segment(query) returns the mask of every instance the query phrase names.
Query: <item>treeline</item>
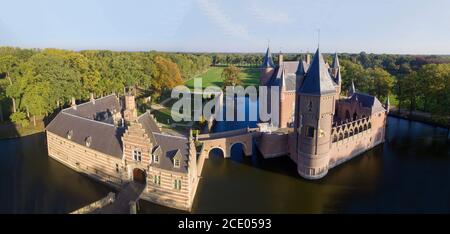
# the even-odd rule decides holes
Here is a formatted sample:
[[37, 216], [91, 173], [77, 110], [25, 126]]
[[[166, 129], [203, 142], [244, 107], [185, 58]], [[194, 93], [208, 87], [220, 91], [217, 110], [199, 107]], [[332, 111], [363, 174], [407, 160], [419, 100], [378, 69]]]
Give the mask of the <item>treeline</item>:
[[79, 100], [86, 100], [91, 92], [98, 97], [113, 93], [123, 93], [126, 87], [135, 87], [146, 92], [154, 98], [159, 97], [163, 92], [183, 83], [187, 79], [204, 72], [209, 68], [211, 61], [210, 56], [177, 53], [141, 52], [121, 52], [90, 50], [77, 52], [73, 51], [54, 49], [37, 50], [2, 47], [0, 51], [0, 108], [0, 121], [4, 120], [11, 114], [10, 119], [17, 123], [25, 124], [30, 116], [45, 116], [60, 107], [67, 105], [73, 96]]
[[[339, 54], [340, 63], [342, 68], [341, 74], [343, 79], [343, 89], [344, 93], [348, 91], [353, 80], [357, 90], [366, 93], [376, 95], [384, 102], [388, 95], [392, 98], [391, 103], [395, 103], [399, 107], [413, 111], [418, 110], [432, 113], [436, 118], [450, 115], [450, 55], [402, 55], [380, 54], [369, 54], [362, 52], [358, 54], [351, 54], [347, 53]], [[211, 53], [213, 65], [222, 66], [222, 65], [249, 66], [259, 67], [262, 62], [263, 53], [251, 53], [247, 54], [239, 53]], [[286, 61], [297, 61], [304, 58], [306, 54], [290, 53], [284, 53], [282, 58]], [[326, 54], [325, 58], [330, 65], [332, 62], [333, 54]], [[273, 52], [272, 56], [275, 63], [278, 63], [278, 54]]]

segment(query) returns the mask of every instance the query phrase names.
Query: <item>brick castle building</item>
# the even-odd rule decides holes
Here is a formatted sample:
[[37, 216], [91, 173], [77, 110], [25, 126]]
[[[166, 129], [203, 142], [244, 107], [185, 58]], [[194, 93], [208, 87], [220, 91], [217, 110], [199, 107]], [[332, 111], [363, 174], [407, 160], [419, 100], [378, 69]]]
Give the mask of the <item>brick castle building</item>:
[[[138, 117], [134, 96], [129, 94], [119, 98], [115, 94], [96, 99], [91, 95], [91, 101], [77, 105], [72, 99], [72, 106], [61, 111], [46, 128], [48, 151], [50, 157], [79, 172], [118, 188], [132, 181], [145, 184], [144, 190], [139, 197], [162, 205], [189, 211], [194, 200], [204, 162], [211, 149], [218, 148], [224, 150], [229, 149], [237, 142], [244, 145], [246, 155], [251, 155], [253, 140], [264, 158], [287, 155], [296, 163], [299, 175], [308, 179], [319, 179], [326, 175], [328, 170], [384, 142], [385, 127], [389, 103], [383, 106], [376, 97], [357, 92], [353, 84], [348, 97], [341, 96], [341, 70], [337, 54], [331, 66], [326, 64], [318, 48], [312, 60], [307, 55], [304, 61], [284, 61], [280, 53], [278, 66], [274, 64], [268, 48], [261, 69], [261, 84], [280, 91], [280, 99], [276, 100], [280, 108], [280, 121], [276, 123], [277, 131], [267, 127], [267, 123], [261, 123], [257, 130], [246, 129], [197, 137], [198, 143], [203, 143], [203, 148], [197, 153], [195, 139], [191, 136], [175, 136], [161, 131], [158, 123], [148, 111]], [[229, 156], [229, 150], [223, 156]]]
[[326, 175], [329, 169], [361, 153], [370, 149], [384, 141], [386, 122], [389, 105], [389, 101], [383, 106], [376, 97], [357, 92], [353, 84], [348, 97], [341, 96], [341, 87], [342, 83], [339, 60], [337, 54], [334, 55], [333, 63], [330, 67], [324, 60], [318, 48], [312, 60], [312, 62], [308, 54], [304, 60], [296, 61], [283, 61], [283, 57], [280, 52], [278, 65], [274, 64], [268, 48], [261, 69], [260, 85], [265, 85], [272, 89], [279, 89], [280, 93], [279, 106], [279, 123], [271, 123], [280, 129], [273, 131], [266, 130], [258, 140], [258, 147], [264, 157], [274, 157], [288, 154], [297, 165], [298, 172], [302, 177], [310, 179], [317, 179]]

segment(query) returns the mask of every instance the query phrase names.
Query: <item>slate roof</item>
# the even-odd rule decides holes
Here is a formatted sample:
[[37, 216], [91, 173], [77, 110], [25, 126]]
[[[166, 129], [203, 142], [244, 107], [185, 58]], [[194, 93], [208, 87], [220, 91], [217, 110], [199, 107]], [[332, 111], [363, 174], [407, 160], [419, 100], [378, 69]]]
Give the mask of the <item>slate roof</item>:
[[335, 53], [331, 68], [339, 68], [340, 66], [338, 57], [337, 53]]
[[85, 145], [85, 140], [90, 136], [92, 140], [90, 146], [90, 148], [95, 150], [118, 158], [122, 158], [122, 148], [121, 137], [124, 132], [124, 128], [118, 128], [113, 125], [77, 116], [67, 112], [62, 111], [54, 118], [46, 128], [46, 130], [59, 136], [66, 138], [69, 131], [72, 130], [73, 134], [70, 140], [81, 145]]
[[153, 135], [153, 133], [161, 133], [161, 131], [157, 123], [151, 116], [150, 112], [147, 112], [138, 117], [138, 121], [142, 126], [147, 134], [154, 143], [155, 139]]
[[263, 62], [261, 67], [264, 68], [272, 67], [273, 68], [275, 67], [269, 47], [268, 46], [266, 53], [264, 57]]
[[[96, 99], [94, 103], [90, 101], [77, 105], [77, 109], [69, 108], [62, 111], [70, 114], [85, 118], [96, 120], [113, 124], [112, 118], [110, 118], [112, 113], [120, 112], [121, 108], [119, 101], [116, 96], [114, 94]], [[110, 117], [105, 119], [106, 116]]]
[[302, 84], [299, 91], [305, 94], [318, 95], [334, 93], [335, 91], [335, 86], [333, 81], [328, 71], [328, 67], [325, 63], [323, 57], [320, 52], [319, 47], [315, 54], [312, 62], [308, 69], [308, 71]]
[[378, 99], [374, 96], [357, 92], [355, 92], [350, 98], [351, 101], [357, 101], [362, 104], [363, 107], [371, 108], [372, 109], [372, 113], [376, 113], [381, 111], [385, 111], [386, 110]]
[[280, 86], [281, 82], [282, 70], [284, 69], [285, 74], [285, 78], [286, 90], [289, 91], [295, 91], [296, 83], [296, 73], [299, 65], [299, 61], [285, 61], [284, 63], [283, 61], [283, 69], [281, 69], [278, 66], [276, 69], [268, 83], [268, 86]]
[[[189, 147], [189, 142], [188, 138], [184, 137], [167, 135], [162, 133], [154, 133], [153, 135], [155, 140], [154, 144], [155, 144], [154, 148], [160, 146], [162, 151], [162, 157], [160, 157], [159, 163], [152, 163], [151, 165], [155, 167], [167, 170], [185, 173], [189, 172], [188, 171]], [[179, 168], [174, 167], [173, 158], [178, 150], [180, 150], [181, 156], [181, 164]]]

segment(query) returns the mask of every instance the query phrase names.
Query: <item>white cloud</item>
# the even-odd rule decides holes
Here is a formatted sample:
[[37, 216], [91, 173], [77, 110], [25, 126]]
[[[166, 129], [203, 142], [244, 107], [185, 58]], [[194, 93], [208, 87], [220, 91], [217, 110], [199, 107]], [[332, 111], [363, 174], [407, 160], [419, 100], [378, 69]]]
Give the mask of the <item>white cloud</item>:
[[[258, 6], [259, 5], [255, 5], [250, 8], [250, 10], [251, 14], [258, 20], [264, 22], [275, 24], [288, 24], [294, 22], [293, 18], [291, 17], [286, 13], [272, 10], [264, 9]], [[281, 9], [276, 9], [279, 10]]]
[[227, 36], [244, 39], [248, 40], [250, 37], [249, 33], [246, 27], [243, 25], [233, 22], [229, 16], [221, 10], [219, 6], [216, 2], [208, 0], [196, 0], [201, 10], [221, 29], [223, 33]]

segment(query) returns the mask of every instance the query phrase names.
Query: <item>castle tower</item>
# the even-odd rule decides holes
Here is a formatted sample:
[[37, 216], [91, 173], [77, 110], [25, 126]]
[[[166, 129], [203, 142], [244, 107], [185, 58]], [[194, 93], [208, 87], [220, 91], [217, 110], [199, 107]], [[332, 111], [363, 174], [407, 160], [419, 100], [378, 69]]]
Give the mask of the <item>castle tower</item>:
[[282, 68], [280, 80], [281, 78], [281, 80], [279, 88], [280, 93], [279, 114], [279, 128], [283, 128], [287, 127], [287, 123], [289, 120], [290, 115], [289, 114], [289, 106], [288, 108], [286, 101], [285, 103], [287, 93], [286, 92], [286, 76], [284, 67], [280, 67], [281, 70]]
[[270, 52], [270, 48], [268, 47], [265, 54], [261, 68], [261, 74], [260, 81], [260, 85], [267, 85], [267, 84], [271, 77], [274, 71], [275, 66], [273, 61], [272, 56]]
[[136, 120], [137, 118], [137, 112], [136, 108], [135, 97], [132, 93], [133, 92], [129, 92], [124, 96], [125, 104], [124, 102], [125, 107], [123, 113], [124, 111], [124, 120], [127, 122], [131, 122]]
[[356, 91], [355, 86], [353, 80], [351, 81], [351, 85], [348, 95], [349, 97], [353, 95]]
[[298, 102], [296, 104], [296, 112], [297, 125], [295, 130], [297, 138], [297, 165], [298, 173], [303, 177], [309, 179], [317, 179], [321, 178], [327, 174], [328, 168], [331, 139], [332, 119], [334, 114], [335, 106], [336, 89], [324, 61], [324, 60], [318, 48], [305, 76], [303, 83], [296, 93]]
[[337, 53], [335, 53], [331, 68], [330, 67], [330, 72], [333, 78], [334, 78], [334, 82], [336, 83], [336, 99], [339, 99], [341, 91], [342, 80], [341, 77], [340, 70], [340, 66], [338, 57]]

